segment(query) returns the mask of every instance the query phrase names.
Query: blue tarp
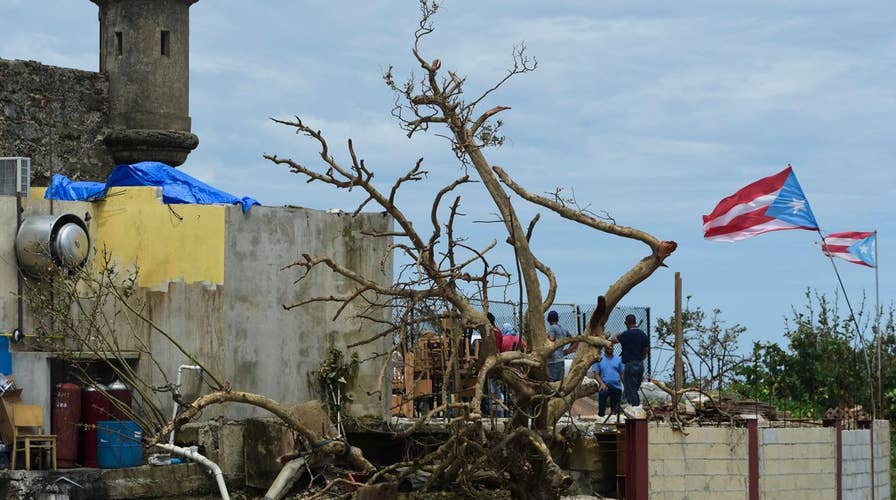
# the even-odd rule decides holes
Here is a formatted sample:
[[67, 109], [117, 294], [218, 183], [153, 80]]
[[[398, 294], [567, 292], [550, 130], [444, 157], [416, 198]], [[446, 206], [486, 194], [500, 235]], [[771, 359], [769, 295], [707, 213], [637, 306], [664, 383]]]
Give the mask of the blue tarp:
[[241, 204], [243, 212], [248, 212], [252, 205], [261, 205], [258, 201], [250, 197], [239, 198], [208, 185], [174, 168], [159, 162], [141, 162], [137, 164], [116, 166], [105, 183], [87, 182], [74, 182], [60, 174], [53, 175], [51, 186], [46, 190], [45, 198], [50, 199], [76, 201], [88, 201], [104, 197], [109, 187], [128, 186], [153, 186], [162, 188], [163, 202], [167, 204]]
[[45, 194], [45, 198], [59, 200], [92, 200], [105, 192], [105, 184], [100, 182], [84, 181], [73, 181], [61, 174], [54, 174], [50, 185]]

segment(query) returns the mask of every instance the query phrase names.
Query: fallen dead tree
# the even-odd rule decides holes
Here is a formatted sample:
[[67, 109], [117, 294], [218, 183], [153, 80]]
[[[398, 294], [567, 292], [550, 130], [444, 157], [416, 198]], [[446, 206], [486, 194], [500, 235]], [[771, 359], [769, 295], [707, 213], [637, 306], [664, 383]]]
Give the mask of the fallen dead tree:
[[[662, 266], [678, 245], [588, 211], [559, 190], [548, 196], [532, 193], [516, 181], [508, 170], [488, 162], [486, 149], [503, 144], [499, 115], [511, 108], [499, 104], [483, 112], [478, 107], [511, 79], [537, 69], [537, 63], [522, 46], [513, 50], [513, 64], [505, 76], [481, 93], [469, 98], [466, 79], [443, 65], [441, 60], [424, 57], [422, 44], [433, 31], [432, 19], [438, 8], [437, 3], [421, 0], [421, 16], [411, 51], [423, 75], [397, 82], [391, 67], [382, 76], [397, 98], [392, 113], [409, 137], [438, 128], [466, 173], [439, 189], [430, 208], [427, 224], [418, 224], [396, 201], [399, 190], [427, 178], [421, 157], [387, 189], [373, 182], [374, 172], [362, 159], [349, 139], [343, 160], [339, 160], [322, 132], [298, 118], [273, 120], [310, 139], [319, 149], [319, 166], [272, 154], [264, 157], [304, 178], [339, 190], [361, 192], [363, 200], [352, 213], [375, 206], [391, 215], [397, 227], [391, 231], [368, 235], [392, 240], [389, 249], [406, 261], [393, 285], [387, 287], [357, 273], [331, 256], [304, 254], [291, 267], [308, 272], [321, 267], [354, 283], [356, 289], [344, 295], [312, 297], [284, 307], [291, 308], [322, 301], [340, 304], [334, 320], [360, 303], [365, 311], [390, 306], [397, 297], [409, 305], [404, 311], [434, 310], [429, 316], [403, 314], [371, 337], [370, 341], [390, 335], [402, 346], [409, 325], [424, 322], [437, 323], [444, 314], [457, 323], [449, 342], [457, 346], [464, 330], [478, 330], [483, 340], [491, 337], [491, 327], [486, 317], [489, 293], [496, 280], [504, 280], [505, 290], [516, 278], [521, 302], [526, 304], [519, 324], [527, 349], [498, 353], [493, 342], [482, 342], [481, 361], [470, 401], [453, 400], [443, 391], [439, 404], [425, 415], [407, 433], [436, 416], [447, 419], [451, 434], [445, 442], [425, 456], [380, 469], [366, 482], [401, 481], [420, 472], [427, 474], [422, 490], [449, 488], [470, 493], [482, 488], [507, 488], [520, 497], [554, 497], [571, 482], [552, 460], [548, 445], [558, 439], [554, 427], [577, 399], [597, 393], [597, 384], [584, 382], [589, 366], [601, 357], [601, 348], [608, 344], [603, 329], [610, 312], [628, 292]], [[511, 194], [575, 224], [646, 245], [648, 251], [606, 289], [596, 290], [601, 298], [584, 334], [555, 342], [548, 340], [544, 317], [556, 297], [557, 279], [550, 267], [536, 256], [531, 246], [539, 216], [526, 223], [520, 219]], [[499, 243], [498, 239], [477, 247], [460, 234], [458, 222], [463, 216], [458, 190], [473, 182], [480, 183], [498, 216], [497, 223], [505, 230], [503, 242], [512, 246], [515, 258], [511, 265], [491, 262], [490, 253]], [[484, 429], [482, 407], [492, 381], [498, 381], [510, 394], [512, 418], [501, 436]], [[577, 344], [572, 367], [561, 381], [549, 382], [545, 366], [552, 352]], [[455, 348], [446, 363], [446, 378], [459, 365]], [[485, 310], [473, 306], [469, 297], [480, 298]], [[381, 370], [384, 387], [388, 364]]]
[[[283, 306], [287, 309], [318, 303], [338, 304], [334, 320], [347, 313], [383, 326], [366, 340], [350, 345], [349, 349], [385, 337], [394, 338], [396, 346], [404, 342], [409, 324], [437, 323], [446, 315], [457, 327], [450, 330], [450, 343], [457, 346], [464, 331], [477, 330], [484, 340], [492, 336], [487, 314], [489, 291], [516, 286], [525, 309], [521, 311], [519, 329], [527, 348], [499, 353], [493, 342], [484, 342], [470, 400], [452, 400], [443, 388], [440, 403], [402, 433], [409, 434], [438, 416], [450, 431], [445, 441], [422, 455], [377, 469], [338, 432], [321, 436], [292, 414], [288, 406], [263, 395], [242, 391], [205, 365], [147, 317], [132, 288], [136, 280], [121, 276], [106, 260], [99, 273], [87, 272], [55, 279], [52, 290], [31, 292], [32, 303], [44, 313], [50, 334], [43, 339], [59, 352], [66, 352], [69, 342], [112, 361], [118, 378], [133, 388], [141, 404], [125, 411], [144, 428], [146, 445], [154, 446], [209, 407], [245, 403], [270, 412], [298, 435], [296, 450], [281, 462], [298, 460], [313, 469], [340, 463], [367, 476], [363, 483], [346, 478], [332, 479], [329, 484], [411, 483], [421, 490], [449, 490], [470, 494], [486, 489], [506, 489], [519, 498], [554, 497], [569, 486], [572, 479], [554, 463], [549, 446], [564, 438], [554, 432], [558, 422], [577, 399], [596, 393], [599, 387], [585, 376], [607, 343], [603, 329], [610, 313], [627, 293], [661, 267], [678, 245], [588, 211], [559, 190], [547, 195], [533, 193], [515, 180], [509, 170], [489, 163], [486, 149], [503, 144], [500, 115], [511, 108], [498, 105], [482, 111], [480, 105], [511, 79], [537, 69], [524, 47], [514, 48], [512, 68], [492, 86], [470, 98], [466, 92], [466, 79], [423, 55], [422, 44], [433, 31], [432, 20], [438, 5], [424, 0], [412, 52], [423, 76], [398, 83], [390, 69], [382, 76], [397, 97], [393, 114], [410, 137], [438, 127], [465, 172], [436, 192], [425, 225], [418, 222], [396, 202], [398, 191], [427, 177], [420, 158], [388, 188], [373, 182], [374, 174], [349, 141], [342, 162], [335, 157], [325, 135], [300, 119], [275, 121], [310, 139], [320, 149], [318, 167], [272, 154], [265, 157], [305, 178], [340, 190], [362, 192], [363, 200], [352, 213], [375, 207], [389, 214], [397, 227], [392, 231], [364, 233], [368, 236], [390, 240], [384, 263], [396, 254], [406, 262], [391, 286], [360, 274], [333, 256], [305, 254], [285, 268], [307, 274], [317, 268], [334, 273], [353, 286], [343, 294], [311, 297]], [[529, 203], [569, 222], [645, 246], [614, 282], [594, 289], [600, 298], [583, 334], [552, 343], [548, 338], [543, 317], [553, 304], [558, 284], [554, 272], [531, 248], [540, 216], [522, 221], [515, 203]], [[161, 374], [163, 384], [150, 384], [118, 359], [121, 326], [131, 327], [148, 324], [152, 335], [163, 338], [206, 374], [206, 391], [193, 401], [182, 400], [177, 385]], [[476, 246], [460, 233], [461, 196], [456, 192], [474, 183], [483, 188], [502, 229], [500, 244], [510, 244], [514, 256], [512, 264], [491, 262], [499, 239]], [[492, 399], [489, 388], [495, 382], [508, 391], [511, 416], [501, 431], [485, 424], [482, 401]], [[576, 345], [572, 367], [559, 382], [548, 380], [546, 365], [553, 352]], [[405, 313], [384, 324], [376, 312], [393, 306], [396, 297], [410, 304]], [[392, 352], [365, 362], [382, 361], [382, 396], [386, 398], [386, 376]], [[137, 349], [153, 363], [152, 351], [143, 335], [135, 334]], [[451, 349], [444, 377], [455, 375], [459, 349]], [[183, 409], [172, 419], [161, 410], [172, 399]], [[339, 406], [342, 395], [338, 393], [320, 398]], [[283, 477], [284, 486], [271, 494], [280, 495], [291, 478]], [[53, 345], [60, 331], [65, 340]], [[485, 306], [473, 306], [473, 296]], [[293, 463], [294, 475], [302, 470]], [[420, 309], [432, 312], [415, 316]]]

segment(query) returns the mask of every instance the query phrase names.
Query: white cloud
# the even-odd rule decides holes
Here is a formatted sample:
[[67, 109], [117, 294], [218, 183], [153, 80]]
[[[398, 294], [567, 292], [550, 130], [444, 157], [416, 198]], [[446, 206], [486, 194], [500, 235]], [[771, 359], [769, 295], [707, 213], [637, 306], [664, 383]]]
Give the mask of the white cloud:
[[[669, 264], [684, 272], [688, 289], [699, 299], [717, 305], [765, 338], [772, 336], [805, 285], [831, 289], [831, 279], [809, 258], [811, 234], [771, 234], [735, 245], [706, 244], [700, 237], [699, 217], [725, 195], [792, 162], [819, 221], [837, 229], [877, 227], [884, 235], [896, 231], [888, 211], [895, 179], [891, 133], [896, 111], [892, 82], [896, 79], [896, 11], [886, 2], [761, 1], [736, 4], [699, 0], [685, 4], [566, 1], [527, 4], [498, 0], [476, 4], [447, 2], [437, 20], [437, 31], [423, 43], [424, 54], [469, 77], [470, 95], [499, 79], [509, 65], [511, 46], [522, 41], [539, 60], [539, 71], [515, 79], [483, 105], [506, 104], [514, 108], [504, 114], [508, 144], [487, 154], [534, 191], [548, 191], [557, 186], [573, 187], [581, 200], [610, 211], [622, 223], [643, 227], [683, 245]], [[389, 115], [393, 98], [380, 80], [380, 69], [394, 63], [399, 77], [420, 69], [410, 54], [416, 9], [398, 0], [341, 4], [207, 0], [192, 6], [191, 113], [201, 144], [184, 169], [237, 195], [249, 194], [269, 204], [289, 203], [322, 208], [350, 206], [358, 194], [344, 196], [317, 184], [309, 184], [260, 158], [265, 151], [307, 162], [318, 161], [315, 145], [266, 119], [298, 115], [326, 133], [337, 158], [346, 160], [345, 140], [351, 136], [384, 187], [422, 155], [432, 178], [402, 195], [410, 214], [425, 224], [434, 190], [462, 172], [444, 142], [431, 135], [407, 140]], [[0, 2], [0, 18], [17, 18], [0, 41], [0, 56], [36, 59], [52, 64], [90, 68], [96, 65], [96, 7], [85, 1], [10, 1]], [[590, 301], [643, 250], [546, 216], [539, 229], [537, 244], [561, 276], [561, 301]], [[655, 305], [655, 315], [666, 315], [671, 305], [669, 273], [663, 272], [637, 289], [628, 302]], [[462, 189], [468, 219], [486, 218], [491, 210], [480, 185]], [[475, 241], [490, 241], [497, 229], [492, 225], [470, 224]], [[883, 275], [882, 293], [892, 296], [896, 281]], [[882, 237], [882, 261], [896, 257]], [[528, 217], [540, 210], [523, 204], [520, 210]], [[862, 286], [864, 275], [854, 275], [854, 287]], [[66, 20], [46, 11], [66, 13]], [[783, 283], [769, 291], [768, 282]], [[495, 253], [508, 258], [506, 247]]]

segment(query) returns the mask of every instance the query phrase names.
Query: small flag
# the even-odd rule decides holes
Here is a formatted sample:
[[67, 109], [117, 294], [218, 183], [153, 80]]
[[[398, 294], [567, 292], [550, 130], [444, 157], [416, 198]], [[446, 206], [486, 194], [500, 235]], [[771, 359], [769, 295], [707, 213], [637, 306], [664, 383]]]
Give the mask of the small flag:
[[704, 238], [709, 240], [733, 242], [772, 231], [796, 229], [817, 230], [818, 226], [814, 215], [790, 165], [786, 169], [776, 174], [759, 180], [741, 189], [734, 194], [722, 200], [709, 215], [703, 215]]
[[832, 233], [825, 237], [822, 247], [822, 252], [826, 255], [840, 258], [856, 264], [864, 265], [870, 267], [876, 267], [875, 257], [876, 235], [874, 232], [843, 232], [839, 233]]

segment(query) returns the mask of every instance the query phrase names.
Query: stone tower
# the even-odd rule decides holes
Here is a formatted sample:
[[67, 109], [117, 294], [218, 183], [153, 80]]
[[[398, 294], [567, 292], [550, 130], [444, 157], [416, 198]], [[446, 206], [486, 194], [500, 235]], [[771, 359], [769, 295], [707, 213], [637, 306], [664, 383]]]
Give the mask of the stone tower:
[[100, 38], [100, 71], [109, 77], [109, 122], [103, 140], [116, 164], [127, 164], [142, 161], [159, 161], [174, 166], [183, 164], [187, 156], [198, 144], [198, 137], [192, 133], [189, 112], [189, 9], [197, 0], [90, 0], [99, 6]]

